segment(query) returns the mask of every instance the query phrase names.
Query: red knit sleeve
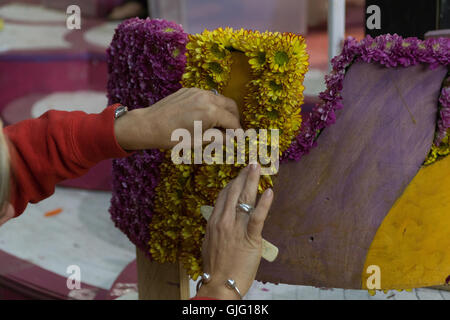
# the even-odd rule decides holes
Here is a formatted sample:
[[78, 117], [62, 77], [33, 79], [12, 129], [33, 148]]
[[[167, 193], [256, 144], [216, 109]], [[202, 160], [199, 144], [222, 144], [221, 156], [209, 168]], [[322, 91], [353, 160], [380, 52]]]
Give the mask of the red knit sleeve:
[[54, 193], [55, 185], [63, 180], [78, 177], [86, 173], [89, 169], [100, 161], [105, 159], [123, 157], [128, 155], [117, 142], [114, 131], [114, 112], [118, 104], [109, 107], [99, 114], [89, 114], [79, 111], [69, 112], [52, 110], [47, 112], [37, 119], [26, 120], [4, 128], [4, 132], [9, 142], [9, 148], [12, 170], [12, 183], [11, 202], [15, 208], [16, 216], [21, 214], [25, 209], [28, 203], [35, 203], [48, 197]]

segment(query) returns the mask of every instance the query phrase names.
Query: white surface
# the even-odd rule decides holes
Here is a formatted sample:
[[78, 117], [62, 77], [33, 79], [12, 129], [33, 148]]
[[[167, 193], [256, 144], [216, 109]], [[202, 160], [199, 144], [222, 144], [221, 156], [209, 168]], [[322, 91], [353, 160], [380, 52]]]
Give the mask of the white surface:
[[107, 98], [105, 92], [93, 91], [89, 91], [62, 92], [57, 92], [46, 96], [40, 100], [34, 103], [31, 110], [31, 114], [33, 118], [37, 118], [48, 110], [52, 109], [68, 111], [80, 110], [89, 113], [100, 113], [107, 105]]
[[341, 50], [342, 42], [345, 37], [345, 0], [328, 0], [328, 37], [329, 41], [328, 45], [329, 61], [335, 56], [339, 54]]
[[[379, 291], [372, 297], [367, 290], [357, 290], [330, 288], [319, 288], [308, 286], [302, 286], [282, 284], [277, 285], [270, 283], [263, 284], [263, 282], [255, 281], [247, 294], [243, 300], [403, 300], [407, 299], [414, 300], [450, 300], [450, 292], [425, 288], [415, 289], [411, 292], [405, 291], [397, 291], [391, 290], [386, 293]], [[190, 280], [190, 293], [191, 297], [195, 296], [195, 288], [196, 282]]]
[[38, 26], [14, 24], [5, 21], [3, 30], [0, 33], [0, 52], [12, 50], [29, 50], [52, 49], [59, 49], [70, 48], [71, 44], [64, 39], [65, 35], [69, 33], [70, 30], [62, 26]]
[[138, 300], [138, 293], [136, 292], [130, 292], [132, 293], [128, 293], [121, 296], [116, 299], [117, 300]]
[[390, 291], [386, 293], [378, 291], [372, 297], [367, 290], [348, 290], [332, 288], [328, 289], [305, 286], [298, 286], [282, 284], [276, 285], [268, 283], [264, 284], [255, 281], [245, 299], [251, 300], [264, 299], [278, 299], [285, 300], [289, 299], [294, 300], [367, 300], [401, 300], [405, 299], [420, 300], [432, 299], [439, 300], [449, 299], [450, 293], [445, 291], [429, 289], [415, 289], [411, 292], [403, 291]]
[[22, 3], [15, 4], [11, 3], [0, 7], [0, 17], [15, 20], [34, 22], [65, 22], [66, 18], [66, 14], [60, 11], [55, 10], [43, 7], [43, 6], [28, 4], [20, 4]]
[[[54, 195], [47, 199], [35, 205], [29, 205], [24, 213], [19, 217], [8, 222], [0, 228], [0, 249], [19, 258], [26, 260], [62, 276], [67, 277], [66, 270], [69, 265], [78, 265], [81, 270], [81, 281], [88, 284], [108, 290], [122, 270], [135, 258], [135, 248], [127, 238], [114, 225], [108, 212], [109, 202], [111, 196], [109, 192], [89, 191], [57, 187]], [[50, 217], [45, 217], [44, 213], [57, 208], [63, 208], [63, 213]]]
[[113, 37], [115, 29], [120, 22], [108, 22], [96, 27], [92, 28], [85, 32], [83, 36], [86, 42], [105, 48], [108, 47]]

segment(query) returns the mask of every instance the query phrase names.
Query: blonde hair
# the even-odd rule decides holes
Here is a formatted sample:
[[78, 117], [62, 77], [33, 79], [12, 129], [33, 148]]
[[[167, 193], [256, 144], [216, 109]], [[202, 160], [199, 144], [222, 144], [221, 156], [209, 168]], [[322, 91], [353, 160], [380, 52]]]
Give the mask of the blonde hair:
[[6, 203], [9, 199], [10, 187], [10, 158], [9, 154], [7, 141], [3, 133], [3, 124], [0, 119], [0, 217], [3, 215], [3, 211], [5, 207]]

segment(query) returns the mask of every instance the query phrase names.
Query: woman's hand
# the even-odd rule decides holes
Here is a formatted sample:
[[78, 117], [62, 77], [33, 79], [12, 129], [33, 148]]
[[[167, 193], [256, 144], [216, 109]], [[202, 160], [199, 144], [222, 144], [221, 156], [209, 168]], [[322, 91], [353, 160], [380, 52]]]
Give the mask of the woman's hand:
[[257, 273], [262, 253], [262, 229], [273, 199], [273, 193], [271, 189], [266, 190], [261, 197], [254, 211], [250, 214], [237, 207], [238, 203], [244, 203], [255, 207], [260, 171], [260, 165], [251, 165], [241, 171], [238, 177], [231, 182], [222, 190], [217, 199], [213, 213], [208, 222], [202, 250], [203, 262], [203, 271], [211, 275], [211, 282], [202, 285], [197, 294], [198, 296], [222, 299], [239, 299], [238, 294], [225, 286], [226, 280], [231, 279], [236, 280], [236, 285], [243, 296], [247, 293]]
[[233, 100], [221, 95], [216, 95], [212, 92], [203, 90], [196, 88], [183, 88], [159, 101], [150, 107], [132, 110], [115, 121], [115, 130], [116, 138], [120, 146], [126, 150], [135, 150], [155, 148], [165, 149], [169, 149], [179, 142], [171, 140], [172, 132], [176, 129], [183, 128], [188, 130], [193, 137], [195, 119], [202, 122], [202, 129], [205, 130], [215, 127], [235, 129], [240, 128], [239, 116], [239, 112], [236, 104]]

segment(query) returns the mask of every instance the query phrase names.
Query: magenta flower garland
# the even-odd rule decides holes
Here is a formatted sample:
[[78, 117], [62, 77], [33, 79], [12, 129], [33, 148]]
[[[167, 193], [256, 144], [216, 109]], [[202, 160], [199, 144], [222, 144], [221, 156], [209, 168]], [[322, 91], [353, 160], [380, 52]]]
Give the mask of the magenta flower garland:
[[435, 141], [435, 145], [439, 146], [441, 142], [445, 137], [448, 132], [450, 125], [450, 76], [444, 84], [439, 100], [440, 106], [440, 117], [438, 121], [438, 130]]
[[[180, 25], [163, 20], [143, 20], [135, 18], [124, 21], [118, 26], [110, 46], [107, 51], [109, 77], [108, 82], [108, 94], [109, 104], [120, 102], [131, 109], [149, 106], [181, 88], [180, 80], [186, 63], [185, 48], [187, 41], [187, 36]], [[116, 226], [127, 235], [136, 246], [148, 254], [149, 226], [153, 212], [153, 200], [155, 189], [159, 182], [160, 171], [159, 166], [163, 159], [163, 153], [158, 150], [145, 150], [123, 159], [117, 159], [113, 161], [113, 193], [111, 201], [110, 214]]]
[[[450, 39], [445, 38], [431, 39], [423, 41], [416, 38], [403, 38], [397, 35], [388, 34], [373, 38], [369, 36], [359, 42], [352, 38], [346, 40], [341, 54], [332, 59], [333, 70], [330, 75], [325, 77], [327, 89], [319, 95], [322, 102], [316, 105], [311, 113], [303, 118], [303, 122], [299, 134], [283, 156], [282, 161], [294, 160], [298, 161], [316, 145], [316, 139], [321, 130], [335, 123], [336, 119], [335, 112], [343, 107], [341, 92], [346, 71], [353, 62], [377, 63], [389, 68], [413, 66], [419, 64], [427, 64], [431, 68], [435, 68], [440, 65], [448, 67], [450, 59]], [[439, 100], [439, 118], [437, 124], [437, 130], [434, 145], [438, 147], [447, 134], [450, 127], [450, 91], [448, 82], [445, 82]]]

